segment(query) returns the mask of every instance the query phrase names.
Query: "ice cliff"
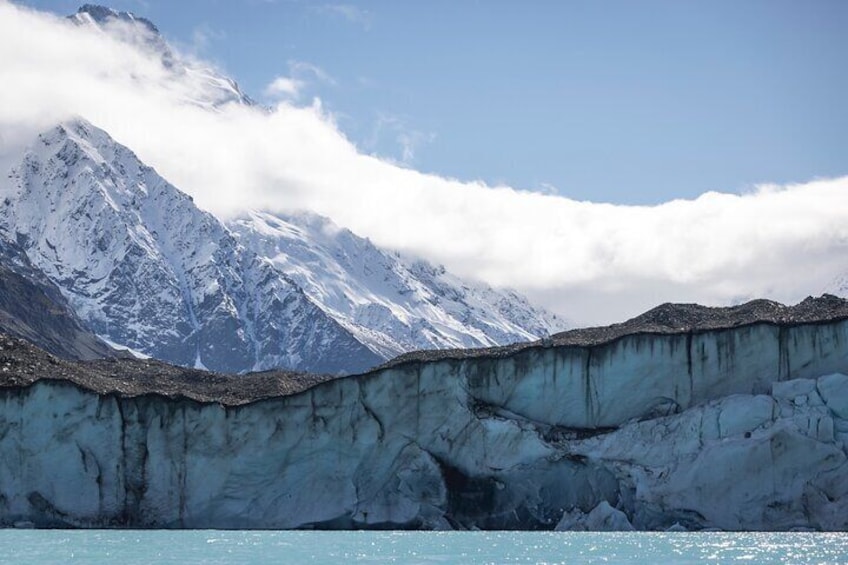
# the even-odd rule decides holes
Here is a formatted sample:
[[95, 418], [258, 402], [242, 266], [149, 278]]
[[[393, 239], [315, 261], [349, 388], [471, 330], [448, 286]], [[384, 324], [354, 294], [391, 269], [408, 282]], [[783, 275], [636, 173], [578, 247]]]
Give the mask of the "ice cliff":
[[622, 326], [564, 333], [542, 342], [503, 348], [410, 355], [363, 375], [327, 381], [287, 396], [270, 395], [260, 387], [237, 398], [226, 392], [238, 382], [214, 375], [216, 393], [204, 384], [203, 373], [148, 382], [123, 376], [122, 361], [68, 364], [7, 339], [0, 359], [0, 522], [5, 525], [230, 528], [418, 528], [789, 529], [838, 530], [848, 528], [848, 301], [823, 296], [788, 308], [764, 300], [726, 310], [667, 305]]

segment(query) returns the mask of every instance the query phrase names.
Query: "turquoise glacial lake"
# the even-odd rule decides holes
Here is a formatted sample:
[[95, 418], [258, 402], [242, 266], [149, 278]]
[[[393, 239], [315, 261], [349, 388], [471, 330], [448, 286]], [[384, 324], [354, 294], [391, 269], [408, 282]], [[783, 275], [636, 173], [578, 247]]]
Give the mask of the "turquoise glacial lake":
[[93, 530], [10, 530], [0, 530], [0, 560], [4, 563], [115, 563], [122, 565], [137, 563], [296, 563], [334, 564], [345, 563], [543, 563], [547, 564], [604, 563], [848, 563], [848, 534], [790, 533], [640, 533], [512, 532], [372, 532]]

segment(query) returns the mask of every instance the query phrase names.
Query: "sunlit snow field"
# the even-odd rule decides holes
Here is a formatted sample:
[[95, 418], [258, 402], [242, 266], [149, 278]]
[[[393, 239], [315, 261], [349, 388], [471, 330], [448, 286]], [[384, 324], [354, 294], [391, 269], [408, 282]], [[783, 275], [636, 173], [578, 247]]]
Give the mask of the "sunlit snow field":
[[246, 531], [0, 530], [0, 561], [12, 563], [170, 563], [357, 563], [657, 563], [661, 562], [832, 563], [848, 563], [848, 534], [786, 533], [614, 533], [530, 532], [346, 532]]

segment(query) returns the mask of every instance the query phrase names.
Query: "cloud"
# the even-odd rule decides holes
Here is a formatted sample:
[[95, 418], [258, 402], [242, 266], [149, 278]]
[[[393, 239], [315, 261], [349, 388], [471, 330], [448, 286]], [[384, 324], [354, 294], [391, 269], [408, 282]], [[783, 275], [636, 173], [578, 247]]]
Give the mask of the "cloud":
[[353, 5], [345, 4], [326, 4], [313, 7], [313, 10], [318, 13], [343, 19], [353, 24], [357, 24], [367, 31], [371, 28], [372, 16], [370, 12]]
[[432, 143], [436, 137], [434, 133], [429, 133], [408, 129], [403, 129], [397, 133], [396, 139], [402, 150], [401, 157], [403, 163], [408, 165], [412, 164], [415, 158], [416, 152], [421, 145]]
[[316, 79], [327, 84], [335, 86], [337, 84], [336, 80], [320, 67], [316, 65], [303, 61], [289, 60], [288, 63], [291, 74], [296, 76], [305, 77], [310, 75]]
[[213, 42], [226, 39], [226, 33], [213, 27], [207, 23], [201, 23], [194, 28], [192, 32], [192, 41], [191, 48], [194, 53], [204, 53]]
[[425, 132], [409, 127], [404, 119], [397, 116], [379, 113], [375, 122], [371, 134], [365, 143], [365, 148], [372, 151], [376, 150], [387, 133], [392, 137], [393, 141], [400, 148], [400, 156], [398, 162], [406, 166], [413, 164], [418, 149], [422, 146], [433, 142], [436, 138], [436, 134], [431, 132]]
[[247, 207], [274, 209], [308, 208], [326, 216], [381, 245], [427, 258], [463, 276], [514, 287], [571, 318], [598, 323], [620, 319], [667, 300], [721, 304], [761, 296], [792, 302], [819, 291], [848, 268], [848, 178], [823, 179], [797, 185], [756, 187], [744, 194], [707, 193], [694, 200], [677, 200], [656, 206], [622, 206], [575, 201], [557, 195], [446, 178], [399, 166], [363, 152], [344, 136], [318, 100], [305, 107], [283, 100], [269, 111], [232, 104], [212, 107], [198, 103], [209, 83], [167, 69], [158, 54], [145, 51], [145, 42], [121, 42], [100, 31], [71, 26], [60, 19], [0, 2], [0, 158], [9, 164], [36, 134], [68, 116], [80, 115], [107, 131], [203, 206], [224, 217]]
[[288, 64], [289, 76], [279, 76], [273, 79], [264, 90], [264, 95], [274, 100], [285, 99], [297, 100], [307, 86], [316, 80], [323, 83], [335, 86], [337, 81], [319, 66], [303, 61], [289, 60]]
[[287, 77], [281, 76], [274, 79], [264, 90], [265, 95], [272, 98], [281, 98], [288, 97], [296, 99], [305, 85], [303, 81]]

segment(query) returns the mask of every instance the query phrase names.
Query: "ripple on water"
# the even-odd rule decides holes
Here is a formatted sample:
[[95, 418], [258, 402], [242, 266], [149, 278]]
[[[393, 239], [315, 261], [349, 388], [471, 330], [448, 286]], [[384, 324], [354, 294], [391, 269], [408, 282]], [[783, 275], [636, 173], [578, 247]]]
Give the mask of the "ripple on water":
[[212, 563], [252, 562], [369, 563], [649, 563], [664, 562], [687, 563], [705, 562], [728, 563], [848, 563], [848, 533], [675, 533], [479, 532], [315, 532], [293, 531], [193, 531], [65, 530], [0, 530], [0, 561], [21, 563], [54, 563], [71, 561], [130, 564], [151, 562]]

